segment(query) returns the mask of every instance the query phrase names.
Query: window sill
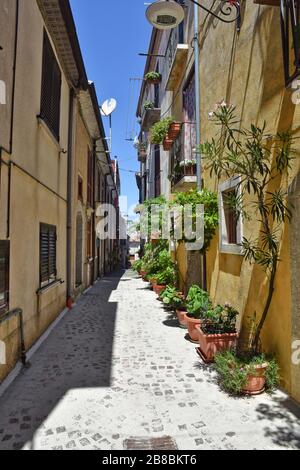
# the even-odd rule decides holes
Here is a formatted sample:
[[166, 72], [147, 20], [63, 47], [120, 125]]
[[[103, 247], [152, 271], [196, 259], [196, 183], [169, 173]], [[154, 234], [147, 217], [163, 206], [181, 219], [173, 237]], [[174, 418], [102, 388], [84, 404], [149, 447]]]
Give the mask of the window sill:
[[242, 245], [226, 244], [221, 244], [220, 249], [220, 254], [229, 254], [243, 256], [243, 249]]
[[39, 296], [40, 296], [46, 293], [50, 290], [51, 290], [56, 287], [60, 285], [64, 284], [64, 282], [62, 279], [58, 279], [43, 287], [37, 290], [36, 294]]
[[55, 136], [45, 121], [41, 116], [37, 116], [38, 123], [40, 127], [44, 130], [47, 135], [51, 140], [54, 145], [56, 146], [58, 151], [61, 152], [61, 147], [59, 142], [59, 138], [56, 138]]

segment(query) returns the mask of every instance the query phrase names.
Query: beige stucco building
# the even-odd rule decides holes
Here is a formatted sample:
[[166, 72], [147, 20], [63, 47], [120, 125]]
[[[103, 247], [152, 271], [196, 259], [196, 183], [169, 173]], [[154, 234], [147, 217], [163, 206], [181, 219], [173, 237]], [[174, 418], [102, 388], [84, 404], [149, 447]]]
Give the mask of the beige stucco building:
[[[5, 103], [0, 103], [0, 152], [1, 160], [0, 183], [0, 255], [1, 259], [0, 326], [0, 340], [6, 345], [6, 365], [0, 365], [0, 382], [14, 366], [20, 355], [20, 325], [18, 317], [6, 318], [7, 311], [22, 309], [25, 346], [27, 351], [67, 305], [71, 306], [72, 299], [104, 273], [105, 245], [97, 242], [95, 231], [96, 217], [96, 204], [108, 198], [116, 188], [112, 169], [94, 86], [88, 82], [69, 2], [37, 0], [2, 0], [0, 7], [0, 30], [1, 58], [0, 81], [5, 84]], [[103, 151], [101, 165], [97, 152]], [[111, 185], [102, 186], [110, 177]]]

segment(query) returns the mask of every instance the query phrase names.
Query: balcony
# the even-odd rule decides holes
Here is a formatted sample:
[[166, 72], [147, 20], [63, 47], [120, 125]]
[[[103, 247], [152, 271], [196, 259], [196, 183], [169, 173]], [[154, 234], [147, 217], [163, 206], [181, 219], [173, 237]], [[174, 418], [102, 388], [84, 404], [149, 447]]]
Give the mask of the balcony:
[[176, 30], [172, 30], [167, 48], [166, 55], [166, 66], [164, 75], [166, 78], [165, 91], [175, 91], [180, 81], [187, 62], [188, 55], [189, 51], [189, 45], [184, 43], [183, 32], [179, 26]]
[[173, 145], [171, 152], [171, 173], [170, 178], [173, 192], [180, 191], [185, 192], [196, 188], [197, 184], [197, 177], [195, 148], [196, 144], [196, 127], [195, 123], [183, 123], [180, 132]]
[[161, 109], [159, 108], [151, 108], [153, 109], [148, 109], [144, 110], [142, 118], [141, 126], [141, 130], [144, 132], [149, 132], [149, 131], [154, 124], [160, 120], [161, 116]]

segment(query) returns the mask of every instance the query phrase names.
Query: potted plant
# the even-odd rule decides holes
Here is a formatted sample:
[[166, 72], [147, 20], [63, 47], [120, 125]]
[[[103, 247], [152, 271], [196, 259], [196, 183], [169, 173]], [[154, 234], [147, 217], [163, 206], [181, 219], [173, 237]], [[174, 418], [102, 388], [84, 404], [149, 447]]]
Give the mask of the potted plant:
[[143, 262], [140, 258], [139, 260], [135, 261], [132, 267], [133, 270], [139, 274], [141, 274], [142, 264], [143, 266]]
[[190, 288], [187, 298], [187, 315], [186, 313], [189, 338], [192, 342], [198, 343], [198, 331], [195, 326], [201, 326], [202, 319], [206, 317], [207, 313], [212, 307], [212, 303], [208, 293], [203, 291], [199, 286], [195, 285]]
[[192, 176], [196, 175], [196, 160], [194, 159], [190, 160], [184, 160], [180, 162], [180, 167], [182, 170], [185, 176]]
[[145, 111], [154, 109], [155, 107], [153, 103], [149, 101], [146, 101], [143, 106]]
[[235, 350], [225, 351], [216, 354], [215, 361], [215, 366], [220, 378], [220, 384], [225, 390], [231, 394], [237, 395], [241, 394], [250, 395], [257, 395], [262, 393], [266, 390], [273, 391], [277, 386], [279, 382], [279, 368], [277, 362], [272, 358], [268, 358], [263, 354], [256, 355], [246, 354], [238, 354]]
[[174, 120], [172, 117], [166, 117], [153, 125], [150, 130], [150, 140], [152, 144], [161, 145], [167, 137], [169, 128], [171, 124]]
[[237, 316], [239, 315], [238, 311], [229, 305], [222, 306], [218, 304], [214, 309], [208, 310], [205, 317], [201, 322], [201, 326], [195, 326], [198, 331], [199, 347], [197, 350], [198, 353], [205, 362], [214, 362], [215, 355], [220, 351], [232, 349], [236, 346], [237, 339], [236, 322]]
[[163, 271], [159, 272], [156, 278], [157, 280], [157, 285], [154, 286], [154, 291], [159, 297], [166, 288], [168, 284], [172, 284], [174, 285], [176, 278], [174, 267], [170, 266], [166, 267]]
[[165, 290], [162, 294], [162, 300], [165, 306], [173, 310], [182, 306], [183, 300], [183, 293], [179, 292], [177, 288], [171, 285], [168, 285]]
[[173, 141], [175, 140], [180, 132], [182, 124], [179, 122], [173, 121], [170, 125], [168, 131], [168, 138]]
[[141, 142], [140, 144], [139, 142], [138, 148], [138, 152], [140, 157], [147, 157], [147, 143], [145, 142]]
[[145, 81], [146, 79], [147, 83], [156, 85], [160, 83], [162, 79], [162, 75], [158, 72], [157, 72], [151, 71], [153, 72], [148, 72], [145, 76]]

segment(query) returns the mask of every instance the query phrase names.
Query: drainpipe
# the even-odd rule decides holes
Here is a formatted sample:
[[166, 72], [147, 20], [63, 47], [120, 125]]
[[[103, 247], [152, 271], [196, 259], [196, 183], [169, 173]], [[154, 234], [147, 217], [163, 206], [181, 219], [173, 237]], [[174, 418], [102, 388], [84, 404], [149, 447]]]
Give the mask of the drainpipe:
[[194, 45], [195, 67], [195, 91], [196, 113], [196, 148], [197, 170], [197, 186], [198, 190], [202, 190], [202, 181], [201, 158], [201, 154], [198, 149], [200, 145], [201, 141], [201, 108], [200, 85], [200, 59], [199, 36], [199, 7], [195, 3], [194, 8]]
[[[202, 189], [202, 170], [201, 166], [202, 164], [200, 151], [198, 150], [201, 143], [201, 103], [200, 70], [200, 58], [199, 35], [199, 6], [195, 4], [194, 7], [194, 45], [195, 67], [195, 91], [196, 113], [196, 149], [197, 171], [197, 188], [200, 192]], [[206, 253], [204, 253], [202, 257], [202, 288], [207, 291], [207, 264]]]
[[66, 268], [67, 276], [67, 307], [72, 309], [72, 231], [73, 227], [72, 220], [72, 200], [73, 192], [72, 188], [73, 184], [73, 143], [74, 121], [74, 107], [75, 95], [73, 87], [70, 91], [69, 104], [69, 118], [68, 141], [68, 157], [67, 180], [67, 251], [67, 264]]

